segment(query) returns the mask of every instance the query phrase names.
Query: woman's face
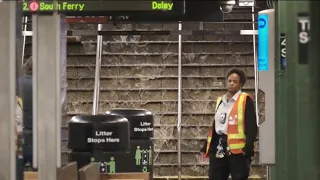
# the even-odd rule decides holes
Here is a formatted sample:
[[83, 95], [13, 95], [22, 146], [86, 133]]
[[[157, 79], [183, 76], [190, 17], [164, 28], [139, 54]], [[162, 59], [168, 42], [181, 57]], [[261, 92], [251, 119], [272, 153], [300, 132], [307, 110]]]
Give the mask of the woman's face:
[[230, 75], [227, 80], [227, 90], [231, 93], [235, 93], [241, 89], [240, 77], [235, 73], [234, 73]]

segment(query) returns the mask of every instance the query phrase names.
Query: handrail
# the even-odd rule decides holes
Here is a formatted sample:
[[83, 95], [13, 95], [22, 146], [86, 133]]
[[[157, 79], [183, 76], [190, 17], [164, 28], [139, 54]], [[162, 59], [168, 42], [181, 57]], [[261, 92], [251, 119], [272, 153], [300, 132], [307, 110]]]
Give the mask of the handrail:
[[[95, 84], [94, 89], [93, 102], [92, 115], [97, 115], [99, 111], [99, 104], [100, 86], [100, 76], [101, 64], [102, 46], [102, 42], [103, 38], [101, 35], [97, 35], [97, 41], [96, 56], [96, 60], [95, 77]], [[102, 24], [98, 24], [98, 31], [101, 31], [102, 29]]]
[[[177, 124], [178, 138], [178, 180], [181, 180], [181, 134], [182, 108], [182, 35], [178, 35], [178, 120]], [[183, 23], [179, 22], [179, 31], [182, 30], [182, 24]]]

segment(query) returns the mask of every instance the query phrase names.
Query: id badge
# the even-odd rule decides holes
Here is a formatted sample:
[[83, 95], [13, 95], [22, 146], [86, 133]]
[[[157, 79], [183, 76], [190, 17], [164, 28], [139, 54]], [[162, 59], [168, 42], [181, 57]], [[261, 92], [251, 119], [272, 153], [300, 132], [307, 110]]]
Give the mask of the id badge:
[[220, 123], [223, 124], [226, 122], [226, 113], [221, 113], [220, 118]]

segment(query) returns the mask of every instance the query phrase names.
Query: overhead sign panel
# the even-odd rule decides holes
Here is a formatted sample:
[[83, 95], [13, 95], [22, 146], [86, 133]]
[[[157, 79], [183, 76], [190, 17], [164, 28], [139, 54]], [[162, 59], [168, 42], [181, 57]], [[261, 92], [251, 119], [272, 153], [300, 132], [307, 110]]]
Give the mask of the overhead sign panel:
[[68, 16], [109, 16], [111, 21], [140, 22], [153, 22], [166, 21], [164, 22], [173, 21], [192, 21], [215, 22], [219, 22], [223, 21], [223, 14], [220, 10], [220, 5], [219, 1], [178, 0], [104, 0], [80, 1], [68, 0], [55, 2], [47, 0], [26, 0], [23, 4], [23, 9], [24, 15], [39, 14], [49, 14], [56, 10], [61, 13]]
[[130, 22], [139, 22], [156, 23], [160, 21], [164, 22], [168, 22], [172, 21], [175, 22], [179, 21], [188, 22], [186, 21], [196, 22], [200, 21], [205, 22], [220, 22], [224, 21], [223, 17], [225, 17], [220, 9], [220, 1], [209, 1], [205, 0], [201, 1], [197, 0], [173, 0], [173, 11], [153, 11], [148, 13], [142, 12], [136, 12], [131, 14], [127, 16], [112, 16], [110, 20], [115, 20], [119, 22], [129, 23]]
[[151, 11], [152, 12], [156, 11], [161, 12], [170, 12], [175, 10], [175, 5], [172, 0], [142, 0], [138, 1], [134, 0], [129, 0], [125, 1], [121, 0], [110, 0], [106, 1], [60, 1], [56, 2], [50, 1], [29, 1], [23, 2], [23, 13], [50, 13], [56, 10], [64, 14], [72, 16], [83, 16], [87, 14], [94, 15], [113, 15], [117, 12], [121, 12], [123, 16], [127, 12]]

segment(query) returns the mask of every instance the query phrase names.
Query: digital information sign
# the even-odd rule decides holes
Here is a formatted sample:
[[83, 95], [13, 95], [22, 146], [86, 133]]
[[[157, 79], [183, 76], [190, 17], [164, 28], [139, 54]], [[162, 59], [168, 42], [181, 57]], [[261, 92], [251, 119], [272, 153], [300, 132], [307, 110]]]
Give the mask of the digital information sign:
[[258, 70], [261, 71], [268, 71], [269, 63], [269, 47], [268, 49], [269, 43], [269, 38], [268, 15], [263, 14], [258, 16]]
[[139, 12], [143, 11], [143, 12], [147, 11], [154, 12], [170, 12], [174, 10], [174, 4], [172, 0], [161, 0], [163, 1], [156, 0], [152, 1], [148, 0], [139, 0], [141, 1], [131, 0], [126, 1], [120, 0], [114, 0], [110, 1], [60, 1], [56, 2], [48, 1], [31, 1], [23, 2], [23, 10], [24, 14], [35, 13], [50, 13], [56, 10], [64, 14], [72, 16], [79, 16], [88, 14], [93, 15], [112, 15], [116, 12], [121, 12], [123, 15], [123, 12]]

